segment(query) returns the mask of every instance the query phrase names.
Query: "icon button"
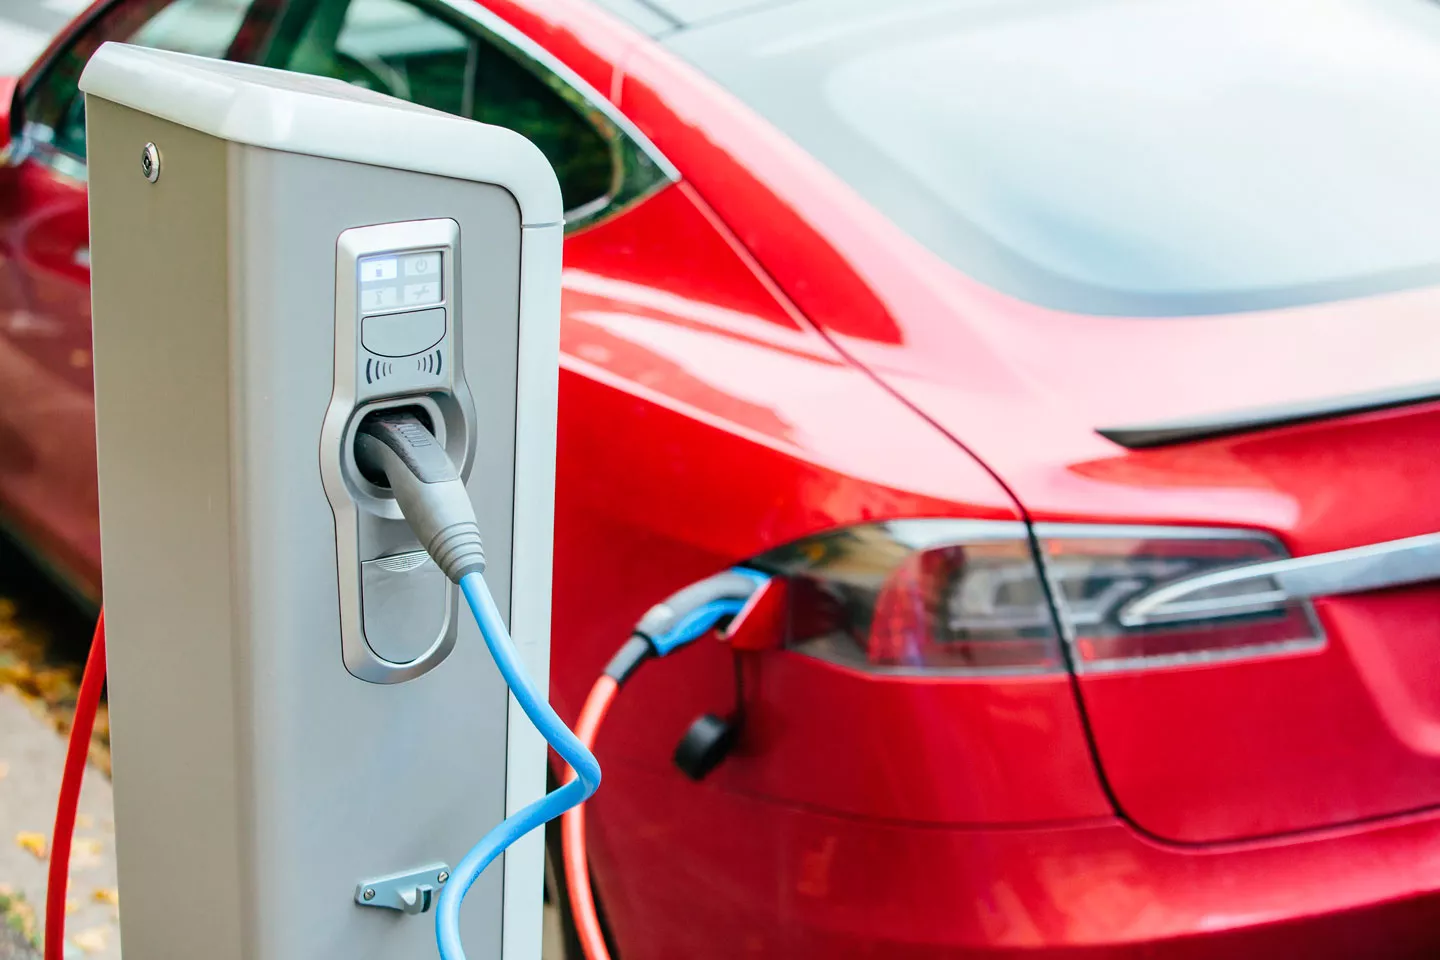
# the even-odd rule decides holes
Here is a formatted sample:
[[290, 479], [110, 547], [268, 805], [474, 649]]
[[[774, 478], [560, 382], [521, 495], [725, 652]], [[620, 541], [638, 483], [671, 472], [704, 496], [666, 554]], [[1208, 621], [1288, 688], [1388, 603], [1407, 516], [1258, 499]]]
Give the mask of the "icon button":
[[436, 302], [440, 299], [438, 282], [407, 283], [403, 289], [403, 302], [408, 305], [415, 305]]
[[440, 253], [436, 252], [413, 254], [405, 256], [402, 261], [403, 274], [407, 278], [421, 278], [438, 277], [440, 273]]
[[399, 304], [399, 290], [393, 286], [389, 286], [373, 289], [362, 289], [360, 293], [361, 309], [366, 310], [372, 310], [395, 306]]
[[388, 307], [397, 307], [400, 303], [400, 292], [392, 286], [382, 286], [376, 289], [363, 289], [360, 293], [360, 309], [382, 309]]
[[397, 261], [394, 257], [365, 259], [360, 262], [360, 278], [362, 282], [392, 280], [396, 278], [398, 265]]

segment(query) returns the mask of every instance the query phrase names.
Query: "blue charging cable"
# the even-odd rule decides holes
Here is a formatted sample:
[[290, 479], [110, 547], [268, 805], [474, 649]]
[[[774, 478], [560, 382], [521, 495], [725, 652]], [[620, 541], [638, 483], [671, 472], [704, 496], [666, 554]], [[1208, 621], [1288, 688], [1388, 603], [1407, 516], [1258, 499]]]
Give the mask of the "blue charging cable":
[[576, 772], [577, 778], [509, 816], [489, 832], [463, 858], [439, 893], [436, 918], [436, 937], [441, 960], [466, 960], [460, 937], [460, 912], [465, 896], [486, 867], [518, 839], [590, 797], [600, 785], [601, 770], [594, 756], [561, 721], [526, 672], [483, 576], [486, 558], [474, 511], [461, 476], [430, 429], [411, 409], [384, 409], [364, 418], [358, 426], [354, 453], [357, 467], [367, 479], [389, 487], [402, 515], [439, 568], [462, 589], [491, 656], [523, 711], [553, 748]]
[[[440, 891], [436, 915], [436, 937], [441, 960], [466, 960], [460, 937], [460, 914], [464, 897], [485, 869], [519, 838], [586, 801], [599, 787], [602, 772], [594, 755], [561, 720], [527, 674], [484, 578], [485, 556], [472, 505], [458, 471], [426, 424], [408, 409], [386, 409], [363, 419], [356, 434], [355, 464], [369, 480], [389, 486], [404, 518], [445, 575], [459, 584], [491, 656], [521, 708], [546, 740], [576, 773], [576, 778], [508, 817], [490, 831], [464, 856]], [[632, 637], [606, 671], [620, 683], [647, 657], [662, 656], [704, 634], [723, 618], [740, 612], [746, 600], [767, 578], [762, 574], [741, 567], [686, 587], [642, 616]]]
[[463, 575], [459, 585], [477, 622], [489, 652], [522, 709], [552, 747], [575, 771], [578, 777], [523, 808], [494, 827], [462, 859], [441, 891], [437, 905], [436, 936], [441, 960], [464, 960], [465, 956], [460, 937], [460, 910], [466, 893], [490, 863], [521, 837], [589, 798], [601, 783], [600, 763], [561, 720], [526, 673], [482, 574], [478, 571]]
[[[481, 572], [463, 574], [459, 583], [495, 663], [526, 714], [560, 756], [576, 771], [576, 778], [509, 817], [486, 834], [463, 858], [440, 893], [437, 909], [436, 932], [441, 960], [465, 960], [459, 933], [460, 910], [465, 895], [487, 866], [520, 837], [584, 802], [597, 790], [602, 776], [597, 759], [555, 713], [524, 670]], [[767, 579], [764, 575], [741, 567], [695, 585], [654, 607], [641, 619], [633, 639], [638, 657], [619, 655], [606, 673], [614, 672], [619, 663], [617, 681], [622, 682], [644, 658], [666, 655], [704, 635], [720, 621], [741, 612], [750, 593]]]

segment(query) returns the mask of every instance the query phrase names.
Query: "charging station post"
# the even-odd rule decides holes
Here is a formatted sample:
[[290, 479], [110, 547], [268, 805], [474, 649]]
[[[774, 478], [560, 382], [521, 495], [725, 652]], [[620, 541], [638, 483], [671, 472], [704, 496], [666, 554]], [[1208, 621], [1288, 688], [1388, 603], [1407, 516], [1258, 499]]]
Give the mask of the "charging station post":
[[[399, 407], [416, 414], [458, 467], [486, 544], [486, 575], [531, 676], [545, 688], [548, 657], [562, 206], [554, 173], [536, 148], [517, 135], [323, 79], [107, 43], [85, 69], [98, 453], [123, 949], [137, 956], [264, 960], [433, 956], [433, 925], [422, 919], [458, 857], [494, 823], [545, 793], [546, 745], [510, 697], [458, 595], [400, 515], [390, 491], [356, 467], [354, 441], [365, 416]], [[539, 956], [544, 841], [537, 831], [514, 845], [474, 888], [464, 918], [469, 957], [533, 960]]]

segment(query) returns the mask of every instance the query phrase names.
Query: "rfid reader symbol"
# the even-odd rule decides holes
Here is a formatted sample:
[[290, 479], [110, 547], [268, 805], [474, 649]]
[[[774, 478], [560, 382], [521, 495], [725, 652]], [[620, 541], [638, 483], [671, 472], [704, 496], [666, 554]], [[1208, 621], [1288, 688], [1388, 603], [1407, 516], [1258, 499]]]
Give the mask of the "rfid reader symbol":
[[372, 383], [392, 373], [394, 368], [393, 362], [383, 361], [367, 358], [366, 363], [366, 383]]

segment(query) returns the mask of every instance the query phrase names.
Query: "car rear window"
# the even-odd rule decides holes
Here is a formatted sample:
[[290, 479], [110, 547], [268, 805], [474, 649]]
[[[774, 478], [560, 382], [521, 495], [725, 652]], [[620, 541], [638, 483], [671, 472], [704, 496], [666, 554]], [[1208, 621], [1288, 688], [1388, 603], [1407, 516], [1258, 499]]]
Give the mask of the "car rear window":
[[1237, 312], [1311, 303], [1440, 283], [1440, 4], [1428, 0], [1086, 0], [856, 3], [806, 2], [680, 34], [669, 42], [817, 156], [905, 230], [965, 273], [1001, 291], [1047, 307], [1096, 314], [1158, 316]]

